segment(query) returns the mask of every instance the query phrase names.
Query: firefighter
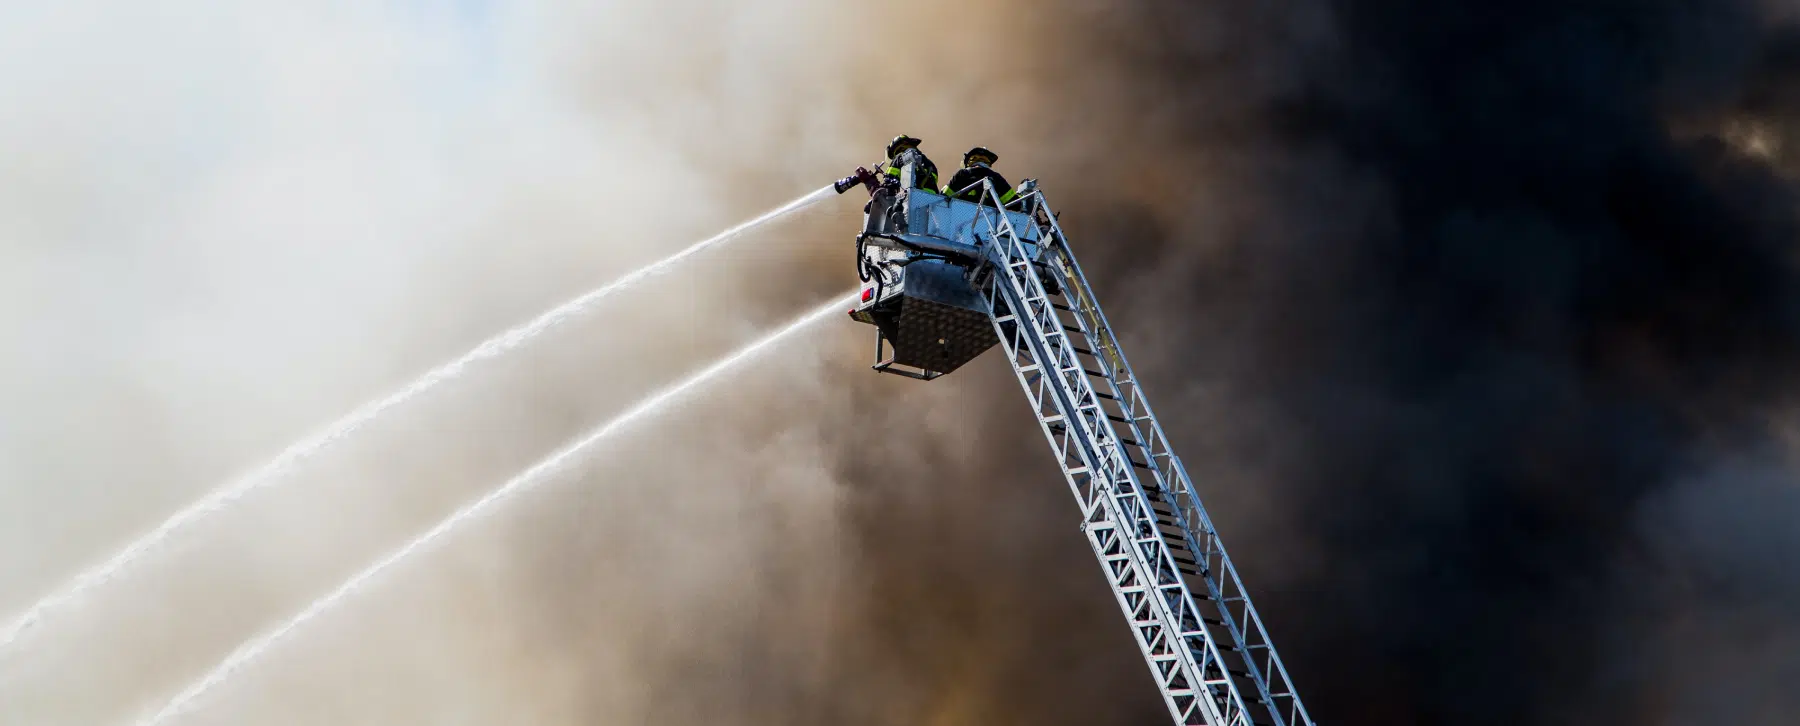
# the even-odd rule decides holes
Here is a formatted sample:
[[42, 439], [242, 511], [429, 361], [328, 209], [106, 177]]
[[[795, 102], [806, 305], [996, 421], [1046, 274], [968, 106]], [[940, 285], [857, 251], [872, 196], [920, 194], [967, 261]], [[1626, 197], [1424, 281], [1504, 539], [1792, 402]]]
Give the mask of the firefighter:
[[985, 179], [991, 181], [1001, 204], [1009, 203], [1017, 194], [1002, 175], [992, 169], [991, 164], [997, 162], [997, 154], [984, 147], [975, 147], [966, 152], [963, 158], [963, 167], [954, 174], [943, 191], [944, 195], [968, 201], [984, 201], [983, 192], [980, 182]]
[[894, 138], [887, 147], [886, 161], [872, 165], [874, 171], [870, 172], [867, 167], [859, 167], [855, 173], [835, 183], [834, 188], [840, 195], [860, 182], [868, 188], [872, 197], [864, 208], [866, 218], [864, 236], [884, 234], [904, 230], [906, 224], [903, 207], [899, 197], [902, 168], [913, 165], [913, 186], [934, 192], [938, 183], [936, 166], [919, 149], [920, 140], [903, 134]]
[[899, 180], [902, 168], [909, 164], [916, 163], [914, 183], [916, 187], [931, 190], [937, 187], [937, 170], [934, 163], [918, 148], [921, 140], [903, 134], [894, 138], [887, 147], [887, 163], [876, 165], [881, 172]]
[[832, 184], [834, 191], [841, 195], [859, 184], [866, 187], [872, 195], [880, 193], [885, 187], [897, 192], [902, 169], [908, 164], [917, 163], [914, 183], [915, 187], [935, 191], [937, 184], [937, 171], [934, 163], [917, 148], [921, 140], [905, 135], [894, 137], [888, 146], [886, 160], [866, 167], [858, 167], [852, 174]]

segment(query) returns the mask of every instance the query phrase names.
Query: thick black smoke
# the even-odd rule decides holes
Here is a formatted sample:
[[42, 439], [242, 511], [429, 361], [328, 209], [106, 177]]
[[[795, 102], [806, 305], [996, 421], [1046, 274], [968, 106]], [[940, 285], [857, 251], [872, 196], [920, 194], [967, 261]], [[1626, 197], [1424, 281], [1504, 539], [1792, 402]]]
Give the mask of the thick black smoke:
[[[1800, 705], [1784, 684], [1797, 660], [1727, 657], [1800, 632], [1793, 567], [1729, 565], [1670, 536], [1670, 491], [1710, 490], [1739, 514], [1705, 519], [1710, 538], [1776, 542], [1793, 521], [1752, 516], [1758, 507], [1793, 507], [1792, 477], [1745, 494], [1728, 477], [1706, 473], [1720, 460], [1765, 457], [1769, 416], [1786, 406], [1800, 371], [1800, 281], [1796, 192], [1769, 148], [1733, 143], [1733, 124], [1764, 124], [1777, 147], [1793, 115], [1800, 43], [1750, 2], [1565, 0], [1479, 4], [1383, 0], [1373, 2], [1131, 3], [1125, 19], [1086, 36], [1089, 52], [1131, 81], [1126, 127], [1154, 129], [1179, 166], [1156, 176], [1208, 186], [1246, 212], [1224, 221], [1176, 185], [1129, 187], [1161, 220], [1155, 228], [1108, 222], [1107, 209], [1065, 201], [1068, 221], [1103, 276], [1102, 296], [1128, 302], [1115, 316], [1159, 351], [1152, 393], [1195, 379], [1229, 391], [1221, 411], [1183, 410], [1180, 438], [1219, 452], [1186, 458], [1211, 485], [1259, 489], [1220, 493], [1230, 502], [1263, 498], [1261, 520], [1223, 518], [1313, 712], [1328, 723], [1786, 722]], [[1740, 628], [1747, 611], [1790, 613]]]
[[[1476, 4], [1388, 0], [1356, 3], [1132, 3], [1069, 13], [1057, 43], [1032, 49], [1045, 69], [1020, 173], [1042, 173], [1210, 500], [1315, 716], [1330, 724], [1639, 722], [1783, 724], [1800, 705], [1783, 683], [1799, 672], [1800, 592], [1793, 569], [1761, 553], [1789, 544], [1796, 499], [1791, 468], [1773, 461], [1770, 418], [1787, 409], [1800, 367], [1799, 205], [1782, 163], [1800, 70], [1795, 32], [1748, 3], [1555, 1]], [[978, 555], [1005, 542], [959, 506], [1040, 507], [1051, 524], [1058, 491], [1030, 433], [994, 442], [992, 460], [966, 469], [869, 455], [874, 436], [848, 452], [847, 478], [902, 488], [927, 469], [970, 488], [929, 500], [869, 492], [861, 532], [901, 613], [878, 651], [921, 671], [977, 656], [1054, 707], [1020, 723], [1151, 723], [1163, 718], [1085, 552], [1049, 546], [1063, 528], [1018, 526], [1045, 545], [1020, 564]], [[968, 633], [906, 657], [912, 629], [964, 622], [990, 602], [1033, 603], [1012, 613], [1029, 648]], [[989, 433], [1006, 430], [1018, 395], [995, 376]], [[1018, 686], [989, 693], [993, 713], [1014, 714]], [[959, 556], [920, 543], [965, 542]]]

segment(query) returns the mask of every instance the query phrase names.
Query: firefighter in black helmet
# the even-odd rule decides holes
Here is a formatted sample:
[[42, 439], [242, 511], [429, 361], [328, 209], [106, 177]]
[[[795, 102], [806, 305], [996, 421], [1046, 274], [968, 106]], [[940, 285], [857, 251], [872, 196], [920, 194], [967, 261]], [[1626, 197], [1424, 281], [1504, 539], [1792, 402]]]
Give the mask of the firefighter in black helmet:
[[936, 166], [919, 148], [922, 140], [902, 134], [891, 141], [886, 150], [887, 158], [886, 162], [875, 166], [882, 172], [899, 180], [902, 168], [915, 162], [914, 183], [916, 187], [933, 190], [937, 187], [938, 180]]
[[859, 184], [865, 185], [873, 196], [886, 190], [896, 193], [903, 169], [910, 164], [916, 164], [913, 182], [914, 187], [936, 192], [937, 172], [935, 165], [918, 149], [919, 139], [905, 135], [901, 135], [894, 138], [886, 148], [886, 160], [866, 167], [858, 167], [854, 173], [834, 183], [832, 188], [840, 195]]
[[1009, 203], [1015, 196], [1014, 190], [1003, 176], [991, 168], [991, 164], [997, 162], [997, 154], [984, 147], [975, 147], [966, 152], [963, 158], [963, 167], [954, 174], [943, 191], [946, 196], [969, 201], [984, 201], [981, 181], [985, 179], [991, 181], [1001, 204]]
[[894, 138], [887, 147], [885, 161], [866, 167], [859, 167], [854, 174], [834, 183], [833, 189], [840, 194], [861, 183], [870, 190], [870, 200], [864, 207], [866, 218], [864, 235], [876, 235], [905, 230], [904, 209], [900, 199], [902, 171], [910, 165], [913, 169], [912, 180], [913, 187], [935, 192], [938, 182], [936, 166], [919, 149], [920, 140], [904, 134]]

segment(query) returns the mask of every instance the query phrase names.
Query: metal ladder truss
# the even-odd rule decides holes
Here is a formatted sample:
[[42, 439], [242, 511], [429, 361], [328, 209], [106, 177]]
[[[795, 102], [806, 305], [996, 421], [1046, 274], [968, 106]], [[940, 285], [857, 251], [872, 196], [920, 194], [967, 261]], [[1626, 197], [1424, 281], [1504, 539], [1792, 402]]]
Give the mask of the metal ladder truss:
[[[1150, 406], [1041, 192], [1035, 190], [1005, 205], [1012, 210], [1027, 209], [1038, 229], [1021, 231], [1005, 213], [983, 214], [989, 263], [976, 279], [1001, 342], [1080, 507], [1083, 529], [1176, 722], [1182, 726], [1313, 726], [1260, 619], [1180, 461]], [[1041, 239], [1058, 292], [1049, 294], [1020, 233]], [[999, 207], [992, 183], [983, 180], [985, 203]]]

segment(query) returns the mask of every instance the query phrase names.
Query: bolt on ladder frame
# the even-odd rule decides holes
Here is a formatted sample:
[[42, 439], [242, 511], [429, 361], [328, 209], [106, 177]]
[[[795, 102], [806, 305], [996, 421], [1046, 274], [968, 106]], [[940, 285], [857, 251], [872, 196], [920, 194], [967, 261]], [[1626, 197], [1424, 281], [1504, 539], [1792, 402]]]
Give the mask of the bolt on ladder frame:
[[[990, 265], [977, 279], [995, 329], [1083, 513], [1082, 527], [1176, 722], [1181, 726], [1314, 726], [1186, 473], [1155, 416], [1041, 192], [1033, 190], [1008, 205], [1028, 204], [1059, 291], [1049, 295], [1009, 214], [981, 213]], [[1000, 207], [991, 182], [984, 180], [984, 202]]]

